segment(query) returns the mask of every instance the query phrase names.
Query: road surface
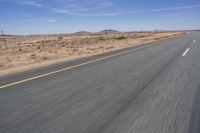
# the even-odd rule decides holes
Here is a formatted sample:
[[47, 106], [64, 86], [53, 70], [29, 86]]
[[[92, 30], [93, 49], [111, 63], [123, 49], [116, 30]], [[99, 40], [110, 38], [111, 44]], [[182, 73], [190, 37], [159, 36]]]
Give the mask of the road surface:
[[200, 131], [200, 72], [200, 32], [192, 32], [194, 33], [184, 35], [177, 37], [164, 40], [135, 48], [129, 48], [69, 62], [50, 66], [16, 74], [5, 76], [0, 78], [0, 133], [199, 133]]

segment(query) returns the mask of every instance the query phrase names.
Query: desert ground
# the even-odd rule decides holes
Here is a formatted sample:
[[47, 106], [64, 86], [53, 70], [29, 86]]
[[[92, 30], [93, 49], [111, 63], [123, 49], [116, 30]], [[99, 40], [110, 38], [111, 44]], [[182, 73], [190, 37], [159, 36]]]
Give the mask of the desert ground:
[[109, 51], [142, 44], [158, 40], [183, 34], [186, 32], [126, 32], [110, 31], [106, 30], [101, 32], [95, 33], [83, 32], [79, 32], [72, 34], [43, 35], [37, 35], [15, 36], [5, 36], [6, 45], [2, 36], [0, 38], [0, 76], [31, 69], [52, 64], [66, 61], [82, 57], [84, 57]]

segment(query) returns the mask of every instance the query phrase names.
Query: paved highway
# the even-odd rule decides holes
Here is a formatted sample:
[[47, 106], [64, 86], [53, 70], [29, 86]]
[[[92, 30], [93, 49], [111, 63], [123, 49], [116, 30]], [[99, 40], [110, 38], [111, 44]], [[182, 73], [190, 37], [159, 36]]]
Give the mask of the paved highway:
[[50, 66], [16, 74], [5, 76], [0, 78], [0, 133], [199, 133], [200, 131], [200, 72], [200, 32], [193, 32], [193, 33], [161, 41], [135, 48], [129, 48], [69, 62]]

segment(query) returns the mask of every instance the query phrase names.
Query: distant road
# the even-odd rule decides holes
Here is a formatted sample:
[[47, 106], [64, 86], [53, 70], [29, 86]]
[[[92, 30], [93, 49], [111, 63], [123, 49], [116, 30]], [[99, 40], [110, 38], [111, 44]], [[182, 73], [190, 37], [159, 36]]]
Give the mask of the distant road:
[[0, 133], [200, 133], [200, 52], [200, 32], [193, 32], [193, 33], [157, 42], [147, 45], [120, 50], [107, 53], [60, 64], [50, 66], [16, 74], [0, 77]]

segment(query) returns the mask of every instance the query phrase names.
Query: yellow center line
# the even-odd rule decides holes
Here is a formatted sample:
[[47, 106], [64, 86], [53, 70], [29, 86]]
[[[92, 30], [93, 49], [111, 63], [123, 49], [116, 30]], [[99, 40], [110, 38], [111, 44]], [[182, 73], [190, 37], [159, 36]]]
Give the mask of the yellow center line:
[[101, 61], [107, 59], [121, 55], [132, 52], [138, 50], [148, 47], [155, 45], [156, 44], [150, 44], [148, 45], [144, 45], [146, 46], [136, 48], [129, 50], [119, 53], [107, 56], [94, 60], [83, 63], [69, 67], [64, 68], [59, 70], [54, 71], [43, 74], [29, 78], [21, 80], [14, 82], [4, 85], [0, 86], [0, 89], [5, 89], [5, 88], [13, 86], [19, 84], [33, 80], [38, 79], [44, 77], [45, 77], [58, 73], [72, 69], [86, 65]]

